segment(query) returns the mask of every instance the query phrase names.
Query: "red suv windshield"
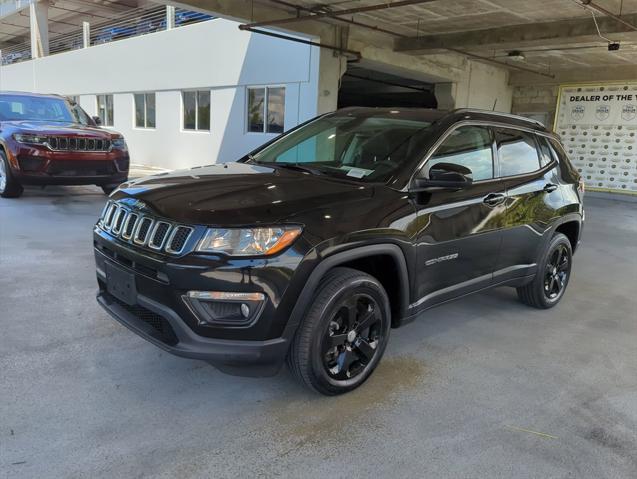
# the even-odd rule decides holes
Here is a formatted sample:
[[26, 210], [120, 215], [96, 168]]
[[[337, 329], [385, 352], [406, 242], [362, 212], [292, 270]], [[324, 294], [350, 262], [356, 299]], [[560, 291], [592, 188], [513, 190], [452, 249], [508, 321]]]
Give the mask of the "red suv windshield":
[[71, 104], [64, 99], [60, 98], [14, 95], [0, 95], [0, 121], [43, 121], [54, 122], [77, 123], [89, 126], [90, 120], [87, 114], [77, 105]]

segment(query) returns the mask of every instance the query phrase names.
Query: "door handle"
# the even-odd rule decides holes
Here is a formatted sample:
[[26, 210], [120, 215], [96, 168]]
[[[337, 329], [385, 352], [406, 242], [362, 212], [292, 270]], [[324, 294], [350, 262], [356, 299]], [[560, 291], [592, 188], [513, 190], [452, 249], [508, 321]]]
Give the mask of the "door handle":
[[504, 194], [496, 193], [491, 193], [483, 199], [483, 203], [491, 207], [497, 206], [498, 205], [505, 201], [505, 196]]
[[543, 189], [545, 192], [549, 192], [549, 193], [557, 190], [558, 189], [558, 185], [549, 183], [545, 185]]

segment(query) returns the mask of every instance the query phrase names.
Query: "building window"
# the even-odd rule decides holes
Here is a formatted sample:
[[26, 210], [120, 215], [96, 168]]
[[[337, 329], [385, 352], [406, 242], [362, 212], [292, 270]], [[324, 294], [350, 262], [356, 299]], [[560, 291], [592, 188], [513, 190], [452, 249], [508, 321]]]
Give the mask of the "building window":
[[101, 124], [105, 126], [113, 126], [114, 111], [113, 104], [113, 95], [111, 94], [109, 95], [97, 95], [97, 107], [98, 115], [101, 121]]
[[264, 87], [256, 88], [250, 87], [248, 90], [248, 110], [247, 114], [248, 120], [248, 132], [269, 133], [282, 133], [284, 129], [285, 87]]
[[198, 91], [188, 91], [182, 92], [183, 108], [183, 128], [186, 130], [210, 131], [210, 91], [204, 90]]
[[135, 126], [139, 128], [155, 128], [156, 124], [156, 110], [155, 93], [140, 93], [138, 94], [134, 94], [135, 108]]

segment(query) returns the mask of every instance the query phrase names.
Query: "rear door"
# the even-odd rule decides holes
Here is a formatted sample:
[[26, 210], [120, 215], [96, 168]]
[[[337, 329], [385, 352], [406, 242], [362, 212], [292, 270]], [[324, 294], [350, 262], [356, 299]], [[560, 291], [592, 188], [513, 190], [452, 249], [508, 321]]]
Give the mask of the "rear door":
[[535, 264], [544, 244], [548, 230], [556, 217], [563, 200], [559, 186], [560, 182], [556, 163], [551, 156], [544, 138], [530, 131], [508, 128], [495, 128], [497, 151], [498, 174], [506, 184], [506, 219], [502, 237], [502, 245], [498, 262], [494, 274], [494, 281], [499, 282], [507, 279], [529, 275], [535, 271]]
[[443, 162], [460, 165], [472, 170], [473, 184], [460, 190], [442, 190], [418, 194], [415, 201], [417, 216], [416, 244], [418, 257], [417, 301], [413, 306], [423, 308], [490, 285], [500, 246], [500, 236], [505, 216], [505, 184], [495, 177], [493, 133], [487, 125], [462, 125], [451, 130], [436, 148], [417, 176], [429, 178], [428, 172], [435, 164]]

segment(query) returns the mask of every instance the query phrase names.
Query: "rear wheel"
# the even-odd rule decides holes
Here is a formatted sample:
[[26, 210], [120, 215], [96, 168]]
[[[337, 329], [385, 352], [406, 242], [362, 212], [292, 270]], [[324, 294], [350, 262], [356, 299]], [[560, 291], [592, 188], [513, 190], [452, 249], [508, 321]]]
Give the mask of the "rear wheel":
[[5, 152], [0, 150], [0, 197], [7, 198], [13, 198], [21, 196], [23, 192], [23, 187], [17, 182], [13, 176]]
[[572, 264], [572, 249], [570, 241], [564, 234], [556, 233], [552, 239], [546, 252], [538, 263], [538, 271], [533, 281], [525, 286], [517, 288], [518, 296], [523, 303], [541, 309], [547, 309], [556, 305], [562, 298], [569, 282]]
[[389, 337], [391, 316], [388, 297], [382, 285], [373, 277], [365, 273], [347, 268], [335, 268], [321, 281], [315, 298], [297, 331], [287, 359], [290, 369], [299, 380], [311, 389], [326, 395], [342, 394], [358, 387], [370, 376], [382, 357]]

